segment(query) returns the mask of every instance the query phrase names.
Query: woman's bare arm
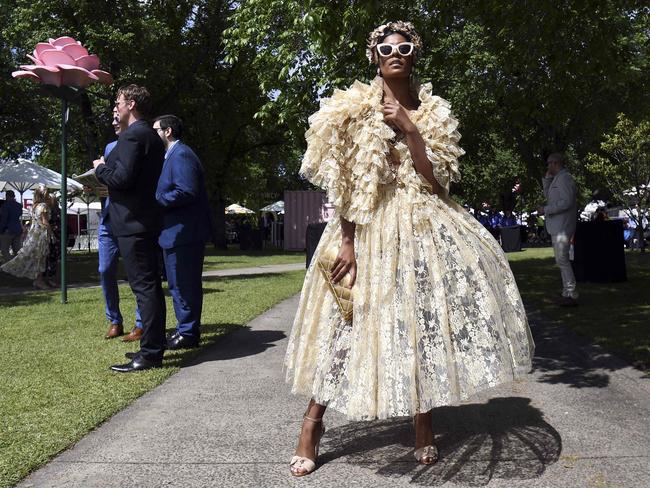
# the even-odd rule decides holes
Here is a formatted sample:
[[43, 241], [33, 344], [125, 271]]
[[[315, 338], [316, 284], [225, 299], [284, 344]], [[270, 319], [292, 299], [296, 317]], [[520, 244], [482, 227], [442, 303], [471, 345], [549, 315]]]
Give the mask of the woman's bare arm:
[[342, 217], [340, 217], [342, 240], [338, 255], [334, 263], [331, 273], [332, 281], [335, 283], [339, 282], [347, 273], [350, 273], [351, 281], [351, 286], [353, 286], [356, 279], [356, 261], [354, 245], [356, 224], [348, 221]]

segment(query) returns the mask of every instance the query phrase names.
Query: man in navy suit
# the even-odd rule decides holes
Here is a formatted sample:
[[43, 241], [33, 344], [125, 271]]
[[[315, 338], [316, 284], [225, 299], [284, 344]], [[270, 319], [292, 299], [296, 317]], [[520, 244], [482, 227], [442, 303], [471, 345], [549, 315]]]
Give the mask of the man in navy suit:
[[155, 119], [153, 125], [166, 148], [165, 160], [156, 191], [156, 200], [163, 209], [163, 228], [158, 242], [163, 251], [169, 291], [172, 297], [177, 323], [176, 331], [167, 339], [167, 349], [176, 349], [197, 347], [199, 343], [202, 303], [202, 272], [205, 244], [211, 234], [208, 197], [205, 185], [204, 171], [200, 161], [192, 149], [180, 141], [183, 128], [181, 120], [173, 115], [163, 115]]
[[[108, 217], [110, 198], [107, 196], [102, 199], [102, 208], [99, 221], [98, 236], [98, 249], [100, 282], [105, 301], [105, 310], [106, 316], [110, 323], [110, 327], [105, 338], [110, 339], [123, 335], [123, 319], [119, 305], [120, 300], [117, 281], [118, 261], [120, 255], [118, 241], [112, 232]], [[125, 342], [140, 341], [142, 333], [142, 323], [140, 313], [136, 303], [135, 318], [135, 327], [121, 340]], [[117, 136], [122, 130], [117, 109], [114, 107], [112, 124]], [[109, 143], [106, 147], [104, 153], [104, 157], [106, 160], [117, 144], [117, 140]]]
[[162, 213], [156, 201], [155, 192], [164, 160], [165, 149], [160, 139], [144, 119], [151, 109], [151, 97], [145, 87], [129, 85], [119, 89], [115, 105], [120, 122], [125, 124], [126, 129], [121, 133], [115, 148], [104, 161], [103, 157], [93, 162], [98, 180], [108, 187], [110, 200], [109, 211], [103, 222], [108, 221], [117, 240], [130, 285], [136, 297], [143, 325], [143, 331], [140, 341], [140, 351], [134, 355], [129, 363], [111, 366], [112, 371], [127, 372], [144, 370], [161, 366], [165, 347], [165, 333], [166, 311], [157, 256], [158, 252], [157, 241], [162, 225]]

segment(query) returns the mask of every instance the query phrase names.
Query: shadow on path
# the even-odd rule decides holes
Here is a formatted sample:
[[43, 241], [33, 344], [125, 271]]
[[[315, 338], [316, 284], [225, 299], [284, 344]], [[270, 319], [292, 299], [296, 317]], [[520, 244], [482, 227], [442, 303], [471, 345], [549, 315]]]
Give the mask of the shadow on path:
[[607, 388], [610, 382], [610, 377], [608, 373], [628, 367], [628, 363], [612, 355], [584, 338], [577, 335], [567, 327], [547, 320], [537, 311], [529, 312], [528, 316], [536, 347], [533, 362], [533, 372], [541, 373], [537, 381], [553, 384], [565, 384], [573, 388]]
[[323, 439], [323, 451], [318, 461], [323, 464], [345, 456], [348, 463], [364, 467], [386, 477], [395, 477], [409, 476], [411, 482], [421, 485], [438, 486], [450, 481], [471, 486], [485, 486], [493, 478], [522, 480], [541, 477], [547, 466], [558, 461], [562, 448], [562, 441], [558, 432], [545, 421], [540, 410], [531, 406], [528, 397], [493, 398], [485, 404], [473, 404], [450, 407], [441, 407], [434, 410], [434, 428], [441, 459], [436, 465], [428, 466], [418, 464], [413, 457], [414, 434], [411, 419], [402, 418], [371, 422], [355, 422], [328, 430]]
[[[251, 330], [248, 326], [243, 327], [237, 324], [203, 324], [201, 327], [203, 336], [200, 350], [192, 350], [170, 351], [165, 356], [165, 366], [178, 366], [187, 367], [205, 362], [235, 359], [259, 354], [271, 347], [275, 347], [274, 343], [283, 340], [286, 336], [283, 331], [269, 330]], [[210, 332], [221, 332], [228, 335], [218, 335], [206, 340], [206, 336]]]

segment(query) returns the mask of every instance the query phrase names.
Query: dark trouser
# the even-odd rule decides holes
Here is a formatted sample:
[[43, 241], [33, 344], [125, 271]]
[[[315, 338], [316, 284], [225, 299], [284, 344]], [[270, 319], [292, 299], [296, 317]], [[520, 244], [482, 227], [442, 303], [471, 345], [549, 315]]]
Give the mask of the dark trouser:
[[163, 250], [169, 290], [173, 300], [173, 304], [177, 321], [177, 331], [183, 336], [198, 340], [200, 336], [200, 326], [203, 296], [202, 289], [202, 272], [204, 256], [204, 243], [194, 243]]
[[142, 321], [143, 333], [140, 343], [141, 356], [150, 361], [158, 362], [162, 360], [165, 347], [165, 327], [166, 317], [165, 300], [161, 284], [160, 272], [158, 262], [159, 248], [157, 243], [158, 233], [144, 233], [128, 236], [118, 237], [119, 250], [123, 260], [130, 286], [136, 298]]

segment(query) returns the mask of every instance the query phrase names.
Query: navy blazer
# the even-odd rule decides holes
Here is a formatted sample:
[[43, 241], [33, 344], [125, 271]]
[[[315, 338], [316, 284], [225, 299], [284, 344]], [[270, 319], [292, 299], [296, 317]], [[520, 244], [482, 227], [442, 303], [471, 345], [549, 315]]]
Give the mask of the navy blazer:
[[164, 249], [168, 249], [183, 245], [205, 243], [211, 234], [208, 196], [206, 191], [204, 170], [199, 159], [189, 146], [177, 141], [167, 153], [156, 191], [156, 199], [159, 205], [163, 207], [163, 229], [159, 238], [159, 245]]
[[165, 149], [161, 139], [145, 120], [138, 120], [130, 125], [120, 136], [116, 146], [106, 158], [106, 164], [98, 166], [95, 173], [99, 181], [108, 187], [110, 200], [108, 219], [113, 235], [120, 237], [142, 233], [159, 232], [162, 224], [162, 213], [156, 201], [155, 194], [164, 159]]
[[0, 210], [0, 234], [6, 233], [11, 234], [21, 234], [23, 229], [20, 221], [22, 214], [22, 208], [21, 204], [14, 200], [7, 200]]

